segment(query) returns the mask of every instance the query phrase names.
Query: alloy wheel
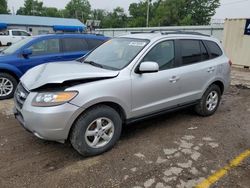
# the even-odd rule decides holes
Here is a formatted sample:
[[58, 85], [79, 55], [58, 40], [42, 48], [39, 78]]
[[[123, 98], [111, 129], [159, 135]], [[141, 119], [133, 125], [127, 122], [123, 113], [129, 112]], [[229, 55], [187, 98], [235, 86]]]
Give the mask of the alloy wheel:
[[9, 95], [12, 93], [14, 86], [13, 88], [13, 83], [11, 82], [12, 81], [4, 77], [0, 77], [0, 97], [4, 97]]
[[95, 120], [91, 123], [89, 125], [86, 130], [85, 135], [85, 140], [88, 145], [89, 146], [93, 148], [99, 148], [103, 147], [109, 143], [112, 138], [114, 134], [114, 124], [110, 119], [103, 117], [102, 117]]

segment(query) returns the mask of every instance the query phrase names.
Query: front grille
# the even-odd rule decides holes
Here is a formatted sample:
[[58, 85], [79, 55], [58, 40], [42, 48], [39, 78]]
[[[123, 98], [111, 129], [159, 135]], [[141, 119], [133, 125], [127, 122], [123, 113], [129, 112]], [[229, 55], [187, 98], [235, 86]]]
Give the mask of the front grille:
[[29, 94], [29, 91], [25, 89], [21, 83], [19, 83], [19, 85], [17, 87], [14, 98], [17, 106], [19, 109], [22, 109], [23, 105]]

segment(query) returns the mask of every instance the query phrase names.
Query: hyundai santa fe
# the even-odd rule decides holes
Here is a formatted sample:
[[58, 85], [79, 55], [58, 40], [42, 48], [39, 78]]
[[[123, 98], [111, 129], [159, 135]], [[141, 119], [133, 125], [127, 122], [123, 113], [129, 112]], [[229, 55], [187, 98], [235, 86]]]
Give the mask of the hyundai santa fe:
[[61, 142], [70, 141], [74, 149], [84, 156], [88, 156], [100, 154], [112, 148], [119, 139], [123, 125], [174, 110], [190, 106], [194, 106], [195, 111], [202, 116], [209, 116], [215, 113], [219, 105], [222, 95], [228, 87], [230, 82], [230, 68], [231, 62], [226, 56], [219, 41], [211, 37], [200, 34], [179, 32], [161, 33], [135, 33], [109, 40], [81, 59], [75, 61], [44, 64], [31, 69], [22, 77], [15, 93], [15, 116], [22, 126], [36, 136], [42, 139]]

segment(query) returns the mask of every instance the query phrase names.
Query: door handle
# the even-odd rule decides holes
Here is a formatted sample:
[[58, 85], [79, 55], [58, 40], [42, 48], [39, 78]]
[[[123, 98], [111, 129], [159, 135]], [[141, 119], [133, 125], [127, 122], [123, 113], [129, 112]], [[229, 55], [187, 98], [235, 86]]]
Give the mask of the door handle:
[[179, 79], [180, 81], [180, 77], [174, 76], [173, 76], [168, 80], [172, 83], [176, 83]]
[[215, 68], [213, 67], [209, 67], [207, 71], [209, 73], [216, 71], [215, 70]]

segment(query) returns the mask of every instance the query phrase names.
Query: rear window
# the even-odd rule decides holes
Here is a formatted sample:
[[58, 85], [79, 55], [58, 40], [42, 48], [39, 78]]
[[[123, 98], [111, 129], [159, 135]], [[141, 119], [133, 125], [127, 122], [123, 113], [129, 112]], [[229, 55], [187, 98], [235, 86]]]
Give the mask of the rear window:
[[97, 47], [104, 43], [106, 40], [91, 39], [87, 39], [88, 44], [89, 46], [89, 50], [95, 49]]
[[84, 51], [88, 51], [88, 46], [87, 42], [84, 39], [80, 38], [65, 38], [67, 39], [62, 39], [63, 45], [63, 51], [66, 52], [73, 52]]
[[211, 54], [211, 58], [215, 58], [221, 56], [222, 55], [222, 51], [220, 47], [215, 42], [209, 41], [205, 41], [205, 42], [208, 47]]

